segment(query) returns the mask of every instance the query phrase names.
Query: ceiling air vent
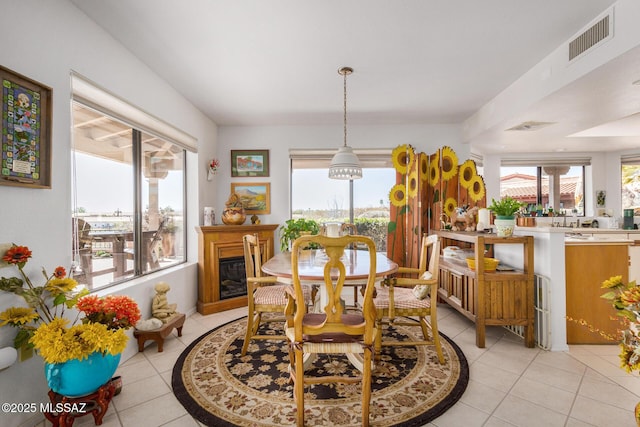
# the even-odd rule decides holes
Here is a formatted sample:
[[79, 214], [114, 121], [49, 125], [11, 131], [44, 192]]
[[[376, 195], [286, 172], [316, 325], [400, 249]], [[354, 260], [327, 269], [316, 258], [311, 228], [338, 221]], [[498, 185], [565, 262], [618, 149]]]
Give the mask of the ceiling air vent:
[[531, 121], [527, 121], [511, 128], [507, 129], [507, 131], [534, 131], [550, 125], [555, 123], [553, 122], [543, 122]]
[[573, 60], [585, 52], [604, 40], [610, 38], [613, 18], [613, 14], [610, 12], [581, 34], [569, 42], [569, 61]]

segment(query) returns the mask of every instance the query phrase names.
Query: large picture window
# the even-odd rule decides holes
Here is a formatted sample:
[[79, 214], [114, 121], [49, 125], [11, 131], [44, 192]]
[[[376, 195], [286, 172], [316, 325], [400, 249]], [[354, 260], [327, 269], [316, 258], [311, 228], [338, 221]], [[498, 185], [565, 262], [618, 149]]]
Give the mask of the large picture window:
[[185, 258], [184, 215], [185, 209], [185, 150], [180, 146], [136, 128], [79, 102], [73, 101], [73, 148], [72, 152], [73, 182], [73, 201], [72, 212], [74, 260], [76, 261], [75, 278], [93, 290], [183, 262]]
[[389, 218], [389, 203], [388, 194], [396, 179], [396, 173], [391, 163], [391, 150], [387, 152], [357, 153], [363, 166], [363, 178], [354, 181], [328, 179], [328, 171], [332, 152], [299, 152], [291, 153], [291, 218], [299, 218], [314, 219], [320, 224], [332, 222], [355, 223], [358, 233], [371, 237], [374, 241], [378, 252], [386, 252], [386, 237]]
[[634, 216], [640, 216], [640, 156], [636, 155], [622, 158], [621, 171], [621, 191], [622, 209], [632, 209], [634, 213]]
[[584, 165], [553, 165], [545, 166], [520, 164], [516, 166], [502, 164], [500, 182], [500, 197], [510, 196], [524, 203], [528, 211], [541, 211], [545, 214], [573, 216], [585, 216], [584, 183]]

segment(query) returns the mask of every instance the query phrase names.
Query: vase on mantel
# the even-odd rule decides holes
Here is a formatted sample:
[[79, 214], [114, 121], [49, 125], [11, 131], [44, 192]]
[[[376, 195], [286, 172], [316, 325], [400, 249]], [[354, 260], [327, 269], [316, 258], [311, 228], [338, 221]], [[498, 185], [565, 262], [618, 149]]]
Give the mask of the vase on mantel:
[[222, 213], [222, 220], [224, 224], [231, 225], [242, 225], [246, 219], [246, 215], [243, 207], [226, 207]]

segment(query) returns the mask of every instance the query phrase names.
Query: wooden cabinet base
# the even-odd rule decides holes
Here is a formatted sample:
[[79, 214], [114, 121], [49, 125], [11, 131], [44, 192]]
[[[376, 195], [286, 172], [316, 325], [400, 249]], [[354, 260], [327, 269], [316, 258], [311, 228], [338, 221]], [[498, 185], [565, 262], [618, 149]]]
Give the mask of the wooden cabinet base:
[[522, 251], [524, 263], [522, 270], [487, 272], [482, 267], [472, 271], [464, 261], [447, 259], [441, 256], [439, 267], [439, 297], [476, 324], [476, 345], [480, 348], [485, 348], [486, 326], [524, 326], [524, 343], [526, 347], [535, 347], [534, 310], [533, 236], [498, 237], [491, 235], [473, 233], [438, 231], [443, 246], [456, 245], [462, 242], [475, 251], [476, 266], [484, 266], [484, 249], [489, 245], [515, 245], [514, 249]]
[[590, 327], [597, 328], [604, 333], [615, 336], [620, 325], [616, 322], [616, 312], [611, 303], [599, 297], [607, 291], [601, 288], [602, 282], [612, 276], [622, 276], [622, 280], [626, 283], [628, 279], [628, 248], [626, 244], [614, 245], [566, 245], [565, 250], [566, 299], [566, 317], [579, 321], [583, 320], [591, 327], [570, 320], [566, 322], [568, 344], [613, 344], [617, 342], [590, 331]]

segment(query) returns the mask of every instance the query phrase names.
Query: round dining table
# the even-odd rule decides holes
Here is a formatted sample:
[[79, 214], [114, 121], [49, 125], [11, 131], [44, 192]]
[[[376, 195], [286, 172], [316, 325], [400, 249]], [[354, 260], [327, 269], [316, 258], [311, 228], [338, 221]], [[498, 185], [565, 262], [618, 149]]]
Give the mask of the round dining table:
[[[345, 287], [356, 281], [366, 280], [369, 273], [369, 256], [367, 252], [362, 250], [346, 249], [342, 259], [345, 265], [346, 273], [346, 279]], [[324, 266], [328, 258], [321, 249], [316, 250], [311, 250], [308, 256], [299, 256], [298, 271], [301, 280], [308, 281], [322, 281], [324, 278]], [[287, 279], [291, 279], [292, 275], [291, 260], [291, 255], [288, 251], [277, 254], [264, 263], [262, 267], [262, 271], [269, 275]], [[385, 254], [377, 252], [376, 255], [376, 277], [383, 277], [395, 273], [398, 268], [398, 264], [390, 260]]]

